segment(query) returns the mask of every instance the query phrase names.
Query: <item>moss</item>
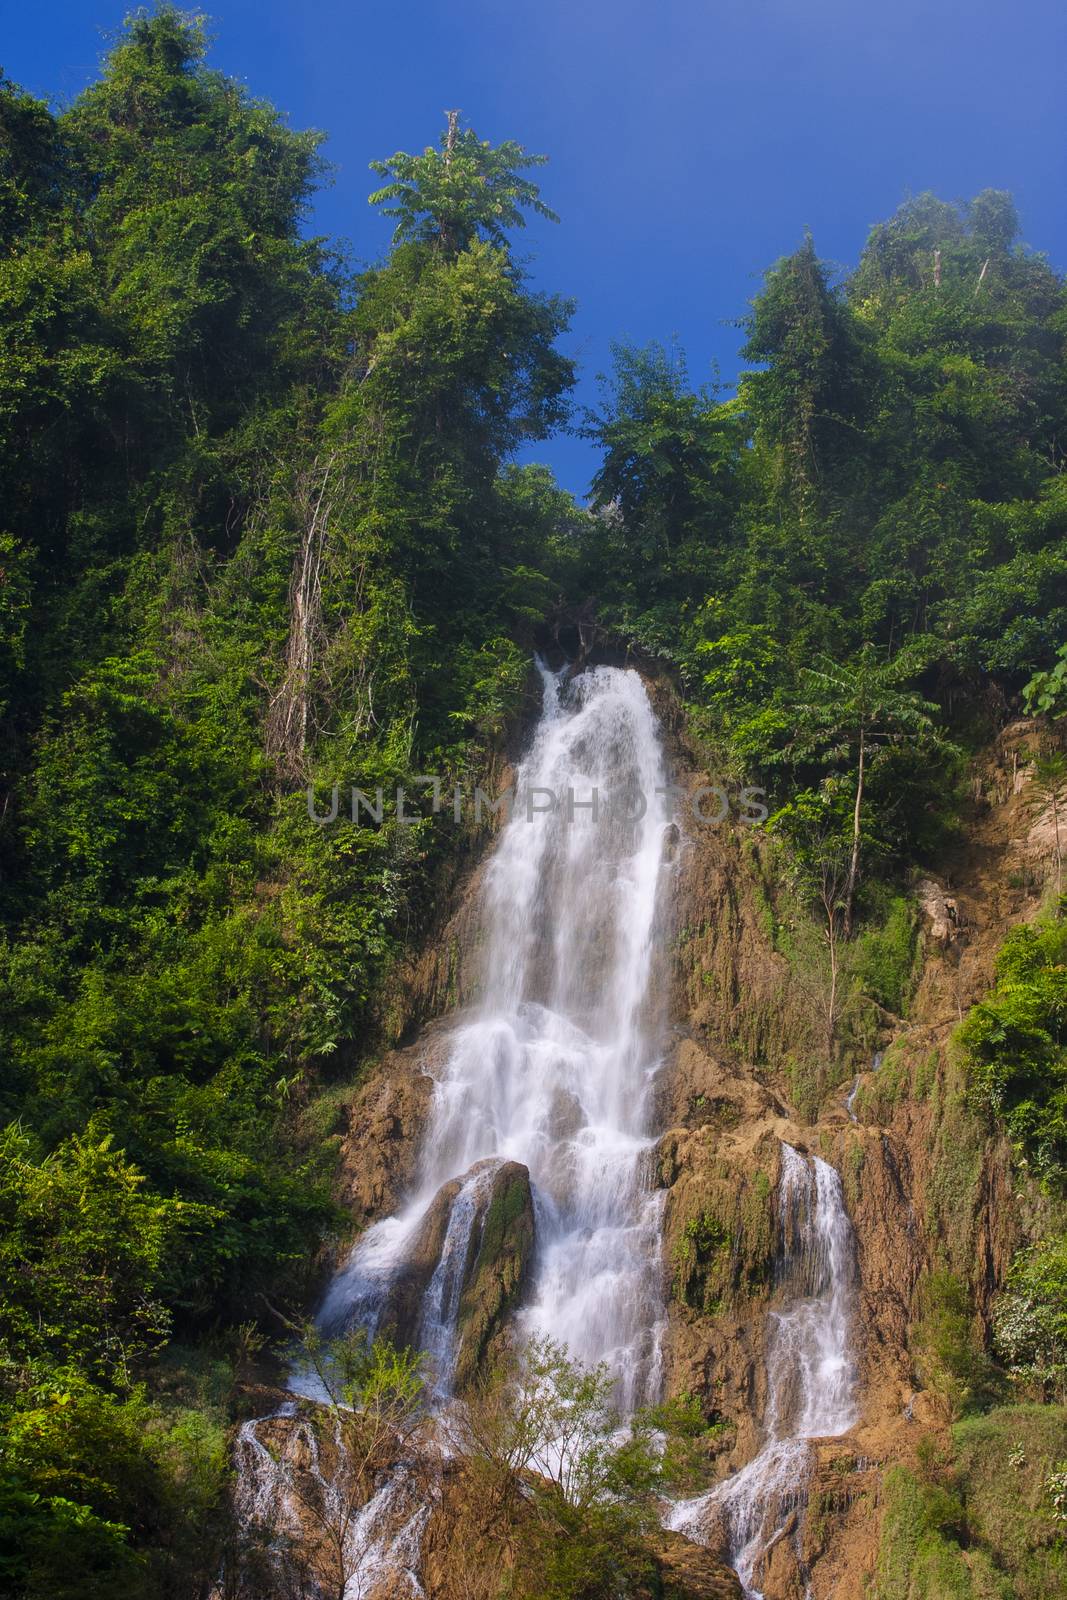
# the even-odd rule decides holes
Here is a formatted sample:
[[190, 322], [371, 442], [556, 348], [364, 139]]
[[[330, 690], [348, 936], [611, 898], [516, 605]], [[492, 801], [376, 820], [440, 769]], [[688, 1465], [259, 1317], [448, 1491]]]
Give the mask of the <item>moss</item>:
[[964, 1280], [948, 1271], [939, 1270], [930, 1274], [923, 1282], [920, 1293], [921, 1316], [914, 1333], [913, 1346], [918, 1363], [927, 1384], [945, 1397], [951, 1413], [957, 1417], [990, 1400], [997, 1392], [999, 1378], [977, 1333], [973, 1303]]
[[953, 1430], [957, 1472], [966, 1508], [969, 1538], [989, 1551], [999, 1566], [1012, 1574], [1012, 1594], [1020, 1600], [1038, 1600], [1067, 1592], [1067, 1551], [1064, 1540], [1064, 1524], [1057, 1519], [1047, 1488], [1050, 1475], [1067, 1456], [1067, 1409], [1062, 1406], [1018, 1405], [1001, 1407], [958, 1423]]
[[700, 1126], [711, 1125], [721, 1130], [729, 1129], [737, 1125], [742, 1119], [742, 1113], [736, 1101], [722, 1097], [712, 1097], [702, 1094], [689, 1097], [688, 1118], [691, 1126]]
[[719, 1314], [739, 1297], [760, 1293], [768, 1280], [774, 1245], [770, 1199], [771, 1183], [763, 1171], [738, 1179], [737, 1173], [724, 1166], [712, 1178], [715, 1200], [709, 1200], [701, 1210], [685, 1220], [673, 1250], [674, 1273], [672, 1291], [677, 1301], [705, 1314]]
[[472, 1243], [457, 1320], [461, 1335], [455, 1369], [455, 1381], [460, 1389], [474, 1376], [508, 1314], [519, 1301], [526, 1282], [534, 1246], [534, 1216], [529, 1180], [526, 1169], [511, 1165], [498, 1174], [479, 1230]]
[[825, 1089], [825, 1069], [808, 1059], [800, 1061], [790, 1056], [785, 1063], [785, 1073], [789, 1086], [790, 1098], [800, 1119], [808, 1124], [816, 1120]]
[[[971, 1580], [971, 1573], [957, 1538], [963, 1519], [960, 1501], [942, 1489], [922, 1482], [904, 1467], [893, 1467], [886, 1475], [884, 1498], [885, 1505], [876, 1571], [876, 1600], [974, 1600], [976, 1593]], [[998, 1591], [1007, 1598], [1007, 1589]], [[991, 1591], [978, 1591], [983, 1597]]]
[[842, 1180], [847, 1205], [850, 1211], [855, 1211], [860, 1197], [860, 1184], [866, 1161], [866, 1147], [860, 1140], [854, 1139], [847, 1144], [841, 1171]]
[[934, 1129], [930, 1180], [927, 1188], [926, 1227], [929, 1235], [938, 1240], [949, 1268], [967, 1278], [974, 1269], [979, 1194], [985, 1149], [985, 1133], [977, 1118], [968, 1110], [957, 1068], [949, 1061], [935, 1083], [932, 1123]]
[[884, 1512], [876, 1571], [875, 1600], [1043, 1600], [1067, 1592], [1067, 1557], [1061, 1524], [1057, 1522], [1047, 1489], [1050, 1469], [1067, 1451], [1067, 1412], [1062, 1407], [1004, 1406], [956, 1424], [952, 1433], [953, 1454], [947, 1461], [929, 1462], [920, 1474], [895, 1466], [886, 1475], [883, 1498]]
[[448, 954], [448, 968], [446, 988], [447, 1002], [447, 1007], [454, 1010], [459, 1004], [460, 951], [458, 939], [453, 936], [449, 941]]
[[323, 1088], [313, 1095], [299, 1113], [297, 1130], [301, 1141], [317, 1145], [328, 1140], [338, 1142], [345, 1129], [345, 1113], [368, 1069], [365, 1065], [356, 1076]]
[[506, 1182], [495, 1194], [487, 1210], [483, 1226], [478, 1260], [497, 1260], [506, 1247], [513, 1227], [528, 1209], [530, 1201], [528, 1184], [517, 1177]]
[[880, 925], [863, 931], [854, 942], [850, 957], [850, 972], [863, 994], [897, 1016], [904, 1016], [920, 971], [920, 949], [918, 937], [918, 917], [914, 903], [902, 896], [895, 896], [887, 903]]
[[745, 843], [745, 853], [752, 871], [753, 900], [758, 924], [772, 950], [777, 948], [778, 927], [769, 884], [764, 875], [762, 862], [756, 841], [750, 838]]
[[918, 1099], [924, 1099], [930, 1096], [936, 1081], [939, 1058], [939, 1053], [935, 1048], [926, 1053], [914, 1068], [912, 1076], [912, 1095]]
[[707, 1210], [687, 1220], [674, 1247], [674, 1270], [673, 1292], [676, 1299], [694, 1309], [710, 1313], [722, 1307], [721, 1281], [724, 1269], [728, 1269], [732, 1251], [732, 1241], [728, 1229]]

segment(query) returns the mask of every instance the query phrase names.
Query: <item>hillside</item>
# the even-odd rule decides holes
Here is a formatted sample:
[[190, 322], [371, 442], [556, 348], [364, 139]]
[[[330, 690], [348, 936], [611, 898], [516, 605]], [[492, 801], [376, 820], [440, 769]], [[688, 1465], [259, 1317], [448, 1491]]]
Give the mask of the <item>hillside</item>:
[[[1067, 787], [1067, 291], [999, 189], [956, 204], [921, 194], [877, 227], [847, 275], [822, 263], [810, 236], [770, 268], [751, 306], [737, 392], [692, 384], [678, 350], [619, 348], [597, 412], [573, 412], [568, 299], [537, 291], [515, 243], [527, 214], [548, 218], [539, 155], [484, 140], [452, 114], [437, 145], [374, 163], [395, 239], [384, 260], [355, 272], [343, 247], [306, 234], [321, 141], [207, 65], [203, 27], [168, 7], [129, 20], [98, 81], [59, 113], [0, 77], [0, 1207], [0, 1575], [19, 1600], [317, 1595], [604, 1596], [1043, 1597], [1065, 1588], [1067, 1270], [1062, 813]], [[643, 791], [643, 815], [513, 824], [489, 802], [521, 783]], [[517, 455], [570, 425], [595, 443], [600, 464], [586, 505]], [[411, 1228], [367, 1291], [364, 1252], [402, 1216]], [[550, 1448], [578, 1415], [578, 1446], [552, 1469]]]

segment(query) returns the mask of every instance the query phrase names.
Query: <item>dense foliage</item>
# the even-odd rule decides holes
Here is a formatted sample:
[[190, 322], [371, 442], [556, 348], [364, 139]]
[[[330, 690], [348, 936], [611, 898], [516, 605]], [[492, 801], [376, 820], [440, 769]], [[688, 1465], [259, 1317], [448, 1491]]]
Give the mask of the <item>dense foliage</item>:
[[997, 960], [996, 984], [990, 995], [972, 1010], [958, 1035], [967, 1058], [972, 1099], [978, 1107], [1002, 1119], [1024, 1165], [1030, 1163], [1038, 1176], [1061, 1192], [1067, 1182], [1067, 925], [1058, 920], [1014, 929], [1003, 945]]
[[922, 195], [873, 231], [856, 271], [837, 283], [808, 240], [771, 270], [748, 318], [745, 355], [758, 365], [729, 400], [691, 387], [677, 354], [624, 350], [589, 430], [605, 453], [594, 487], [610, 563], [593, 563], [583, 579], [618, 625], [678, 664], [694, 713], [724, 760], [764, 778], [776, 810], [775, 828], [796, 848], [826, 857], [839, 839], [846, 863], [832, 898], [847, 925], [866, 862], [889, 872], [934, 850], [955, 810], [952, 749], [985, 728], [1033, 678], [1034, 705], [1057, 692], [1058, 678], [1046, 679], [1067, 628], [1066, 499], [1062, 470], [1067, 408], [1063, 354], [1067, 311], [1063, 282], [1043, 259], [1017, 242], [1018, 222], [1008, 195], [988, 190], [963, 208]]
[[542, 436], [562, 419], [572, 369], [554, 347], [569, 308], [531, 291], [508, 249], [507, 232], [538, 199], [517, 144], [494, 150], [452, 126], [438, 150], [386, 164], [404, 180], [398, 244], [386, 262], [356, 278], [325, 242], [305, 237], [306, 202], [322, 174], [317, 134], [292, 132], [271, 107], [205, 66], [202, 28], [166, 8], [130, 20], [99, 81], [58, 117], [7, 80], [0, 85], [0, 502], [0, 693], [5, 711], [0, 767], [0, 975], [6, 1132], [0, 1154], [5, 1289], [0, 1307], [5, 1448], [0, 1557], [10, 1587], [25, 1594], [190, 1592], [218, 1548], [184, 1535], [201, 1513], [182, 1442], [188, 1406], [210, 1418], [197, 1364], [168, 1387], [153, 1360], [174, 1335], [233, 1351], [235, 1324], [299, 1294], [332, 1213], [330, 1148], [305, 1133], [301, 1111], [313, 1087], [373, 1035], [379, 981], [431, 887], [438, 848], [428, 824], [319, 827], [308, 818], [305, 783], [377, 782], [474, 765], [522, 691], [529, 616], [544, 608], [543, 548], [557, 536], [561, 498], [542, 474], [505, 467], [517, 442]]

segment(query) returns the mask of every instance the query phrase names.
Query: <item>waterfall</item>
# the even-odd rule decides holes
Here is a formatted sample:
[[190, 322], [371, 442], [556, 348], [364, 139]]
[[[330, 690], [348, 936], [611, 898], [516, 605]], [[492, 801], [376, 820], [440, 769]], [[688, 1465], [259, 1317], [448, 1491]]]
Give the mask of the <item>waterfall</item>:
[[861, 1075], [856, 1075], [850, 1089], [844, 1100], [844, 1105], [850, 1119], [854, 1124], [858, 1120], [854, 1110], [854, 1106], [862, 1081]]
[[453, 1335], [463, 1284], [463, 1274], [479, 1202], [483, 1197], [492, 1174], [492, 1166], [481, 1164], [468, 1174], [453, 1202], [440, 1256], [427, 1289], [419, 1321], [418, 1347], [429, 1357], [437, 1393], [443, 1397], [448, 1393], [452, 1372], [454, 1349]]
[[606, 1361], [616, 1376], [620, 1405], [628, 1410], [656, 1392], [663, 1316], [659, 1277], [659, 1199], [648, 1182], [648, 1096], [657, 1061], [648, 1000], [667, 814], [657, 725], [641, 679], [634, 671], [599, 666], [574, 676], [542, 668], [543, 710], [529, 753], [517, 773], [514, 805], [487, 869], [481, 915], [486, 938], [483, 996], [474, 1018], [456, 1030], [447, 1062], [437, 1078], [423, 1144], [417, 1192], [401, 1213], [369, 1228], [328, 1291], [319, 1317], [328, 1331], [357, 1322], [373, 1328], [442, 1183], [465, 1180], [453, 1207], [445, 1244], [425, 1298], [418, 1330], [435, 1359], [437, 1389], [446, 1391], [471, 1218], [470, 1169], [489, 1159], [516, 1161], [529, 1170], [538, 1227], [531, 1287], [517, 1321], [522, 1333], [551, 1335], [584, 1362]]
[[[485, 958], [480, 1003], [454, 1031], [444, 1064], [437, 1066], [414, 1192], [400, 1211], [368, 1228], [329, 1287], [318, 1315], [323, 1331], [397, 1326], [400, 1306], [411, 1338], [432, 1358], [432, 1399], [447, 1405], [462, 1339], [461, 1308], [494, 1186], [515, 1173], [530, 1180], [537, 1247], [515, 1323], [521, 1336], [550, 1335], [584, 1363], [607, 1363], [624, 1413], [659, 1395], [664, 1324], [660, 1256], [660, 1195], [651, 1186], [649, 1097], [658, 1062], [653, 959], [669, 817], [656, 721], [639, 675], [601, 667], [572, 677], [542, 668], [543, 712], [516, 780], [514, 805], [487, 866], [480, 906]], [[855, 1378], [849, 1352], [855, 1245], [837, 1172], [783, 1142], [777, 1208], [781, 1236], [774, 1306], [766, 1322], [767, 1402], [763, 1444], [753, 1461], [701, 1497], [672, 1506], [666, 1523], [698, 1541], [717, 1517], [748, 1600], [760, 1600], [766, 1559], [804, 1507], [813, 1439], [843, 1434], [856, 1421]], [[419, 1544], [429, 1512], [402, 1462], [355, 1515], [348, 1540], [358, 1584], [391, 1581], [418, 1595]], [[243, 1490], [251, 1519], [271, 1497], [272, 1462], [252, 1423], [241, 1432]], [[283, 1529], [294, 1526], [295, 1508], [275, 1467], [272, 1497]], [[290, 1388], [315, 1400], [315, 1382], [295, 1371]]]
[[732, 1561], [748, 1600], [762, 1600], [759, 1582], [763, 1563], [771, 1548], [786, 1534], [791, 1516], [804, 1506], [811, 1439], [841, 1435], [856, 1423], [855, 1375], [849, 1352], [855, 1243], [838, 1173], [819, 1157], [804, 1158], [792, 1146], [782, 1143], [778, 1206], [782, 1240], [777, 1279], [783, 1306], [769, 1313], [766, 1357], [768, 1397], [763, 1448], [749, 1464], [704, 1495], [671, 1507], [667, 1525], [698, 1540], [716, 1509], [725, 1523]]
[[[235, 1508], [241, 1526], [264, 1535], [275, 1566], [283, 1574], [286, 1591], [314, 1597], [343, 1591], [343, 1600], [367, 1600], [381, 1593], [418, 1600], [424, 1595], [417, 1573], [422, 1533], [431, 1513], [424, 1484], [409, 1463], [401, 1461], [375, 1483], [371, 1497], [358, 1509], [350, 1504], [350, 1489], [345, 1482], [347, 1458], [340, 1425], [335, 1426], [331, 1445], [337, 1458], [329, 1472], [322, 1467], [317, 1429], [307, 1417], [300, 1416], [295, 1402], [287, 1402], [275, 1414], [245, 1421], [239, 1429], [235, 1450]], [[259, 1435], [282, 1420], [292, 1424], [268, 1446]], [[318, 1559], [292, 1561], [292, 1552], [307, 1548], [308, 1540], [318, 1543]], [[211, 1595], [216, 1600], [230, 1591], [222, 1574]]]

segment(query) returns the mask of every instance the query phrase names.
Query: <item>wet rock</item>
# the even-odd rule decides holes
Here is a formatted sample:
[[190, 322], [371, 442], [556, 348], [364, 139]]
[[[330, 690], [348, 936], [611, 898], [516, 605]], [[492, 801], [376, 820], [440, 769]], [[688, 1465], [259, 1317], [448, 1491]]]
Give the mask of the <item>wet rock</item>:
[[488, 1186], [484, 1208], [472, 1234], [457, 1321], [458, 1348], [454, 1372], [455, 1385], [460, 1389], [473, 1378], [510, 1311], [518, 1304], [526, 1283], [533, 1253], [535, 1231], [533, 1202], [528, 1168], [511, 1161], [498, 1163]]
[[463, 1185], [463, 1180], [453, 1179], [443, 1185], [436, 1193], [408, 1250], [405, 1261], [394, 1277], [378, 1327], [378, 1332], [402, 1347], [417, 1345], [421, 1311], [428, 1288], [441, 1257], [455, 1200]]
[[[454, 1317], [452, 1383], [459, 1390], [471, 1381], [510, 1311], [518, 1304], [527, 1278], [534, 1244], [534, 1213], [528, 1168], [514, 1161], [487, 1160], [476, 1164], [467, 1173], [442, 1185], [431, 1202], [393, 1281], [378, 1330], [398, 1344], [418, 1347], [433, 1343], [426, 1323], [432, 1281], [446, 1249], [456, 1252], [454, 1289], [453, 1309], [443, 1308], [447, 1321]], [[465, 1234], [450, 1238], [454, 1216]], [[455, 1213], [461, 1194], [468, 1209]]]
[[341, 1147], [341, 1199], [360, 1228], [394, 1211], [414, 1179], [422, 1132], [434, 1088], [433, 1074], [447, 1056], [451, 1028], [443, 1025], [427, 1031], [415, 1045], [389, 1053], [371, 1070], [347, 1109], [347, 1131]]

